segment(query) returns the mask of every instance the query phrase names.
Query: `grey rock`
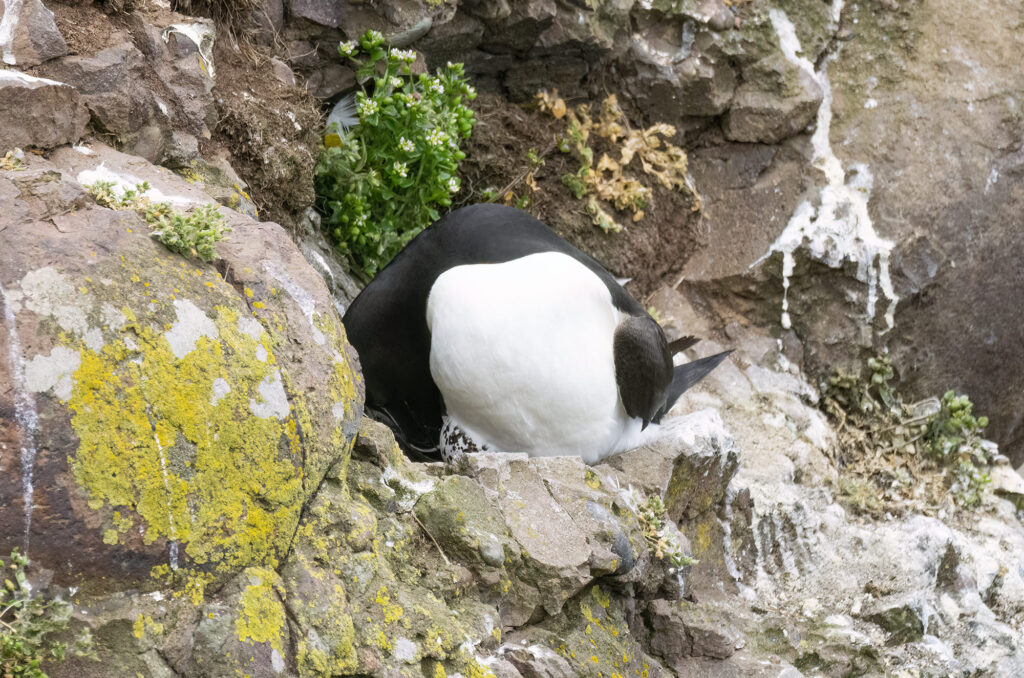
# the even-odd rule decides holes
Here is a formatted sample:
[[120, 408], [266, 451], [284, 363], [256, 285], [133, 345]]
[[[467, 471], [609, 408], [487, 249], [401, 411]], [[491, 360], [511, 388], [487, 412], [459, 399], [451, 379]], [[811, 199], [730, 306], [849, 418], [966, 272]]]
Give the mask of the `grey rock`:
[[406, 29], [391, 34], [386, 37], [388, 44], [396, 48], [405, 48], [417, 41], [429, 32], [434, 22], [432, 17], [428, 16], [422, 18], [412, 26]]
[[[236, 626], [241, 622], [259, 624], [263, 619], [239, 618], [245, 614], [241, 601], [244, 593], [249, 587], [280, 587], [280, 578], [272, 570], [261, 568], [244, 572], [226, 586], [215, 601], [208, 602], [201, 611], [199, 623], [195, 630], [192, 661], [187, 673], [193, 675], [227, 675], [234, 672], [235, 667], [245, 666], [254, 678], [278, 678], [280, 672], [274, 668], [284, 662], [280, 651], [271, 646], [270, 642], [256, 642], [251, 639], [241, 640]], [[284, 603], [273, 588], [261, 601], [261, 612], [268, 613], [268, 609], [276, 607], [283, 616]], [[290, 631], [287, 627], [280, 630], [283, 650], [290, 641]]]
[[658, 598], [649, 604], [647, 617], [651, 632], [650, 644], [652, 651], [671, 664], [685, 657], [706, 657], [718, 659], [728, 658], [745, 643], [742, 633], [729, 621], [729, 612], [718, 609], [686, 602], [671, 602]]
[[877, 601], [862, 613], [862, 617], [866, 620], [879, 625], [889, 634], [888, 641], [889, 645], [898, 645], [917, 641], [923, 637], [925, 625], [925, 603], [913, 594], [902, 594], [887, 597]]
[[77, 141], [84, 133], [89, 114], [75, 88], [61, 82], [29, 76], [14, 70], [0, 70], [0, 148], [4, 153], [16, 147], [23, 148], [33, 147], [46, 149]]
[[433, 26], [429, 32], [417, 42], [415, 48], [424, 54], [430, 67], [436, 68], [450, 61], [465, 61], [468, 71], [475, 72], [474, 58], [465, 58], [482, 43], [485, 30], [485, 25], [480, 19], [466, 12], [459, 12], [449, 22]]
[[524, 564], [519, 576], [537, 588], [543, 596], [542, 604], [549, 614], [557, 613], [566, 599], [584, 587], [590, 578], [588, 564], [590, 549], [585, 538], [569, 515], [554, 499], [548, 491], [541, 475], [526, 461], [512, 461], [503, 470], [499, 503], [509, 530], [523, 552]]
[[516, 647], [509, 650], [505, 655], [509, 661], [519, 672], [523, 678], [572, 678], [578, 675], [568, 661], [544, 645], [531, 645], [526, 647]]
[[285, 5], [284, 0], [260, 0], [256, 7], [250, 11], [248, 19], [250, 25], [254, 27], [253, 35], [255, 39], [265, 44], [272, 44], [276, 36], [280, 34], [285, 24]]
[[297, 82], [295, 75], [291, 68], [285, 62], [274, 56], [270, 61], [273, 75], [278, 81], [288, 86], [296, 86]]
[[204, 137], [208, 137], [218, 118], [212, 92], [216, 70], [213, 59], [215, 38], [216, 34], [212, 20], [192, 17], [187, 35], [172, 23], [162, 27], [147, 25], [145, 29], [152, 50], [151, 61], [155, 73], [175, 99], [173, 123], [177, 126], [188, 126]]
[[295, 238], [297, 245], [309, 264], [324, 278], [333, 300], [334, 305], [341, 315], [359, 292], [360, 288], [349, 274], [346, 261], [328, 241], [321, 226], [320, 215], [310, 206], [300, 220]]
[[437, 540], [442, 550], [464, 562], [475, 565], [502, 566], [505, 556], [502, 542], [507, 540], [504, 521], [501, 515], [489, 502], [483, 490], [478, 484], [463, 476], [450, 476], [437, 483], [433, 489], [418, 500], [414, 509], [418, 518], [432, 538]]
[[492, 658], [487, 663], [488, 668], [495, 674], [495, 678], [524, 678], [519, 671], [510, 661], [502, 658]]
[[464, 6], [468, 12], [477, 17], [490, 22], [497, 20], [503, 20], [510, 16], [512, 8], [508, 0], [465, 0]]
[[350, 68], [338, 63], [328, 62], [312, 72], [305, 78], [305, 87], [308, 92], [319, 99], [328, 99], [355, 87], [357, 83], [354, 71]]
[[[129, 42], [121, 45], [105, 49], [92, 56], [75, 55], [52, 61], [41, 67], [39, 71], [49, 77], [72, 84], [81, 94], [92, 115], [94, 122], [100, 130], [115, 137], [123, 149], [155, 161], [160, 160], [165, 142], [169, 142], [170, 130], [160, 134], [159, 127], [169, 127], [169, 118], [162, 112], [152, 91], [145, 81], [145, 62], [143, 54]], [[158, 129], [156, 134], [145, 128], [155, 125]]]
[[1018, 472], [1011, 467], [1008, 460], [1003, 457], [1003, 463], [997, 463], [990, 469], [991, 487], [994, 493], [1011, 501], [1018, 510], [1024, 509], [1024, 480]]
[[341, 26], [349, 3], [344, 0], [288, 0], [287, 6], [291, 15], [305, 19], [317, 24], [334, 28]]
[[39, 0], [0, 0], [0, 9], [2, 13], [0, 20], [0, 56], [4, 64], [25, 68], [37, 65], [67, 53], [67, 46], [63, 37], [57, 28], [53, 13]]
[[723, 124], [723, 130], [727, 139], [749, 143], [775, 143], [805, 130], [813, 120], [822, 101], [823, 94], [819, 85], [806, 71], [790, 69], [789, 74], [796, 81], [787, 92], [763, 91], [760, 83], [745, 83], [737, 89]]
[[716, 412], [704, 411], [666, 419], [656, 435], [643, 446], [612, 457], [607, 463], [610, 467], [621, 470], [630, 483], [644, 489], [647, 494], [656, 494], [663, 497], [670, 518], [676, 522], [682, 518], [693, 519], [718, 505], [725, 496], [726, 488], [738, 468], [739, 454], [735, 441], [725, 429]]

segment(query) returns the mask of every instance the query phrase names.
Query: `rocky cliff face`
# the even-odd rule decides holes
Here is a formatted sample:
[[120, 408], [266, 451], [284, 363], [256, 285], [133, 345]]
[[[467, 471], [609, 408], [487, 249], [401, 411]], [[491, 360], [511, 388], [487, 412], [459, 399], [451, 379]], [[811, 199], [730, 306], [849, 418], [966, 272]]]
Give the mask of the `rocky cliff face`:
[[[1013, 221], [1020, 208], [1020, 6], [995, 2], [970, 8], [942, 0], [899, 4], [662, 2], [370, 3], [294, 0], [213, 8], [198, 4], [125, 6], [6, 0], [0, 33], [0, 309], [0, 554], [27, 549], [33, 591], [72, 603], [66, 639], [89, 638], [90, 654], [47, 667], [51, 676], [532, 676], [771, 675], [1021, 675], [1024, 671], [1024, 530], [1018, 517], [1024, 482], [1004, 462], [978, 508], [965, 512], [929, 478], [905, 475], [910, 502], [850, 495], [849, 460], [838, 454], [836, 425], [822, 414], [815, 376], [888, 345], [922, 394], [966, 387], [1012, 452], [1019, 411], [1019, 325], [1009, 313], [1018, 297]], [[386, 429], [362, 418], [361, 377], [339, 317], [357, 289], [323, 238], [312, 203], [311, 170], [319, 133], [316, 108], [354, 85], [354, 75], [334, 57], [336, 44], [369, 28], [420, 51], [428, 65], [459, 59], [512, 129], [536, 135], [547, 129], [509, 103], [552, 88], [580, 97], [615, 90], [635, 121], [671, 121], [686, 146], [703, 211], [663, 200], [651, 223], [616, 237], [560, 227], [638, 282], [670, 333], [707, 336], [690, 357], [738, 349], [641, 447], [593, 468], [574, 460], [479, 454], [458, 469], [406, 461]], [[233, 230], [211, 264], [173, 254], [153, 239], [138, 212], [101, 207], [85, 189], [100, 180], [122, 190], [148, 181], [150, 198], [181, 209], [216, 202]], [[476, 167], [499, 163], [498, 141], [480, 142]], [[569, 205], [556, 172], [541, 189]]]

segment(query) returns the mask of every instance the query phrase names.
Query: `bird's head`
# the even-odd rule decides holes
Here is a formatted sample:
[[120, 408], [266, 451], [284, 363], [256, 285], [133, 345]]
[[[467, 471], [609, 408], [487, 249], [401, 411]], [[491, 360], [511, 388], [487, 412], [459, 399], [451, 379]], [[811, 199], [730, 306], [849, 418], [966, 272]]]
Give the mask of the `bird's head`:
[[672, 351], [661, 327], [651, 316], [645, 314], [641, 316], [629, 316], [618, 325], [614, 333], [613, 346], [615, 370], [619, 394], [626, 412], [629, 416], [641, 419], [645, 429], [665, 405], [673, 375]]

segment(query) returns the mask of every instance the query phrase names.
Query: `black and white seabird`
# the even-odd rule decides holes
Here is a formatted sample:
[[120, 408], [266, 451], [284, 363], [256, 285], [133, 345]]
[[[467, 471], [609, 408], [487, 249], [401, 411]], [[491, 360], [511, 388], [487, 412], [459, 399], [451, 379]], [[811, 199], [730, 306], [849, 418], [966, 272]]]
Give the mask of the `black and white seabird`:
[[541, 456], [578, 455], [592, 464], [635, 445], [643, 428], [660, 421], [682, 393], [718, 365], [729, 352], [673, 367], [672, 355], [697, 341], [688, 336], [669, 344], [660, 326], [596, 260], [566, 242], [540, 221], [517, 209], [491, 203], [457, 209], [421, 232], [386, 266], [352, 303], [343, 317], [349, 339], [359, 355], [366, 384], [366, 411], [390, 426], [407, 453], [426, 457], [447, 456], [458, 439], [476, 448]]

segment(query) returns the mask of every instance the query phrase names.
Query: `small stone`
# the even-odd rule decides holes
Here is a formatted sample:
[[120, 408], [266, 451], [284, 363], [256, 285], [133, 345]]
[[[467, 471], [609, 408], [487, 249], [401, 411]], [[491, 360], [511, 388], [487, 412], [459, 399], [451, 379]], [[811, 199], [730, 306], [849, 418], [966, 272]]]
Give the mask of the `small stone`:
[[479, 551], [483, 562], [493, 567], [501, 567], [504, 562], [504, 550], [500, 541], [493, 537], [489, 538], [484, 537], [481, 541]]
[[352, 88], [356, 85], [356, 78], [352, 69], [344, 65], [336, 63], [327, 63], [307, 76], [305, 84], [306, 90], [312, 95], [320, 99], [327, 99]]
[[557, 654], [553, 650], [538, 644], [513, 649], [505, 655], [508, 659], [524, 678], [572, 678], [578, 675], [566, 659]]
[[1007, 463], [994, 465], [989, 471], [993, 493], [1011, 501], [1018, 510], [1024, 509], [1024, 478]]
[[888, 645], [900, 645], [920, 640], [924, 634], [924, 625], [922, 605], [920, 601], [912, 597], [896, 596], [879, 601], [865, 613], [861, 615], [864, 620], [877, 624], [889, 633]]
[[296, 86], [297, 83], [295, 75], [291, 68], [284, 62], [275, 56], [270, 61], [271, 69], [275, 78], [282, 83], [288, 86]]
[[717, 10], [708, 21], [708, 25], [713, 29], [717, 31], [724, 31], [732, 28], [735, 24], [735, 18], [731, 11], [724, 7]]
[[821, 603], [815, 598], [809, 598], [804, 600], [802, 607], [802, 613], [805, 617], [814, 618], [819, 617], [823, 610]]

